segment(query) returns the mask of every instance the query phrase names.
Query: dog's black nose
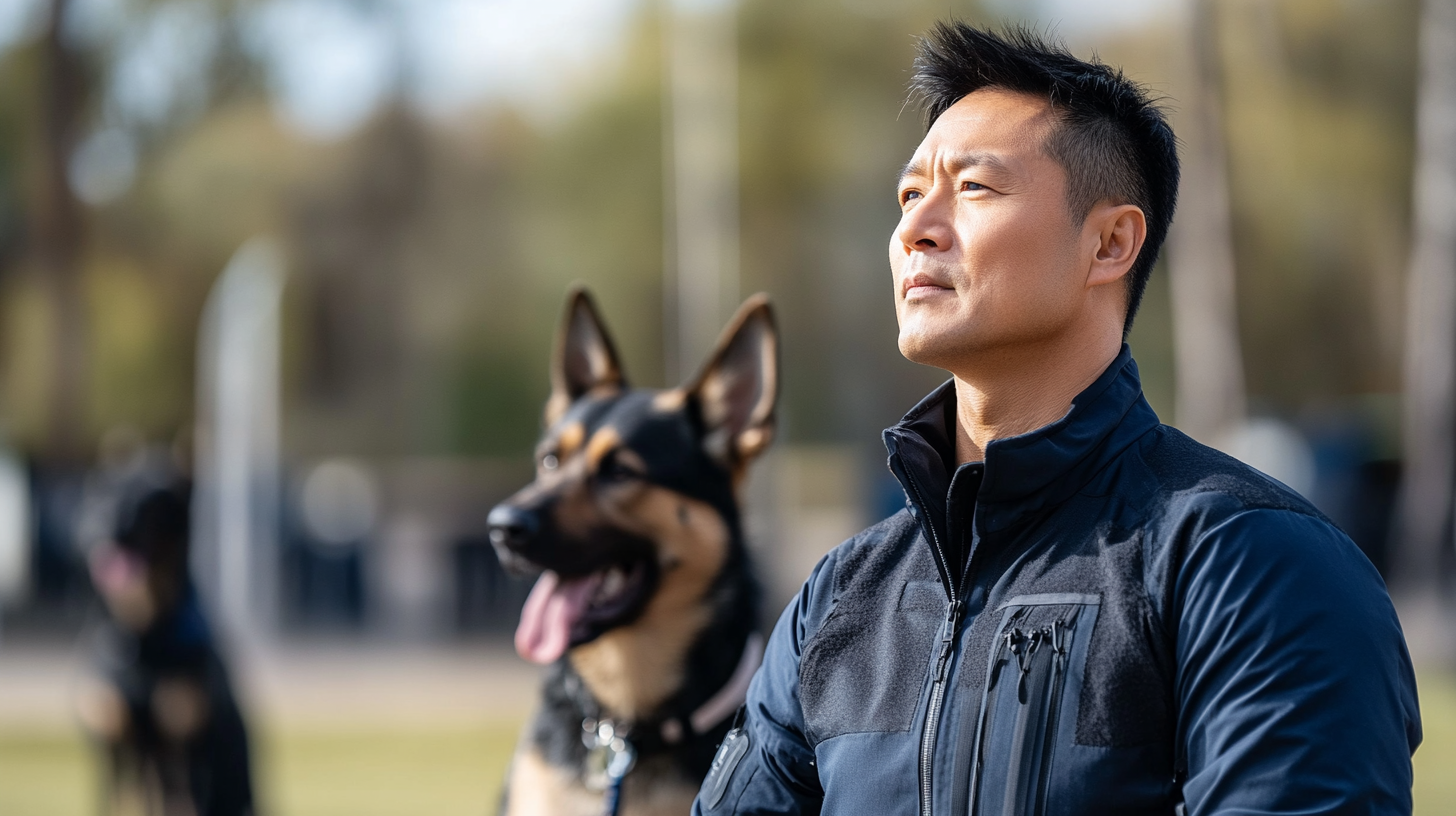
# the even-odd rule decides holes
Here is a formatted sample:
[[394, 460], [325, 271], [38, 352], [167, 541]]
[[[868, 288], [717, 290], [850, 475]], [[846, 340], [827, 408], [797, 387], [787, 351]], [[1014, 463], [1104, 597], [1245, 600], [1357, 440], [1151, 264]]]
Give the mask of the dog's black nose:
[[503, 503], [493, 508], [487, 519], [490, 540], [494, 545], [515, 548], [528, 541], [535, 536], [539, 528], [538, 520], [535, 514], [512, 505]]

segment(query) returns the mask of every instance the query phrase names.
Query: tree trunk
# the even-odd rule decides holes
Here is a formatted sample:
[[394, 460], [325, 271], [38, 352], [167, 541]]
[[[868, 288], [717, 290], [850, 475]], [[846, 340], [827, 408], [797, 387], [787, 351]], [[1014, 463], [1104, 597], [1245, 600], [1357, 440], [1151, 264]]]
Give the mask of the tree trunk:
[[50, 420], [45, 456], [60, 465], [73, 465], [85, 458], [84, 409], [86, 370], [86, 318], [80, 275], [80, 263], [84, 229], [82, 208], [69, 184], [67, 166], [76, 144], [85, 92], [85, 73], [80, 57], [65, 43], [63, 28], [70, 0], [52, 0], [48, 10], [48, 23], [43, 42], [42, 138], [40, 148], [40, 174], [33, 224], [31, 252], [36, 272], [44, 279], [51, 306], [51, 374], [49, 402]]
[[737, 26], [733, 2], [690, 2], [665, 0], [667, 192], [666, 269], [674, 271], [666, 287], [665, 362], [667, 382], [687, 380], [706, 357], [722, 325], [737, 306], [739, 265], [737, 61]]
[[1420, 27], [1420, 69], [1417, 102], [1417, 139], [1413, 191], [1413, 236], [1407, 287], [1407, 324], [1405, 362], [1404, 443], [1405, 470], [1401, 497], [1396, 570], [1396, 580], [1404, 592], [1429, 597], [1439, 592], [1442, 550], [1450, 546], [1452, 525], [1453, 438], [1456, 422], [1456, 0], [1425, 0]]
[[1192, 0], [1189, 18], [1189, 62], [1180, 106], [1183, 113], [1178, 122], [1178, 133], [1184, 144], [1178, 213], [1169, 238], [1169, 268], [1176, 365], [1176, 422], [1181, 429], [1202, 442], [1213, 444], [1241, 424], [1245, 414], [1245, 386], [1238, 331], [1230, 197], [1222, 116], [1221, 79], [1213, 4], [1208, 0]]

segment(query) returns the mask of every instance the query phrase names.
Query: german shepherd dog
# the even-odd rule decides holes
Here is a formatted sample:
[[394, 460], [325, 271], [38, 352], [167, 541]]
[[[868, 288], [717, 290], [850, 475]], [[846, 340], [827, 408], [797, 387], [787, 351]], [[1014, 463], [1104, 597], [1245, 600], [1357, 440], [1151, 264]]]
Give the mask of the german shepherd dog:
[[748, 466], [772, 441], [778, 380], [776, 328], [765, 296], [754, 296], [741, 307], [698, 374], [684, 386], [662, 391], [629, 387], [612, 342], [586, 291], [571, 292], [557, 339], [535, 481], [490, 512], [491, 538], [506, 568], [540, 575], [523, 609], [514, 644], [523, 658], [547, 665], [540, 707], [520, 738], [501, 810], [512, 816], [687, 814], [762, 655], [756, 617], [757, 592], [745, 546], [738, 496]]
[[105, 766], [102, 813], [144, 813], [150, 816], [247, 816], [254, 813], [247, 733], [188, 571], [189, 491], [185, 481], [151, 475], [131, 477], [120, 491], [112, 538], [95, 546], [89, 557], [92, 579], [107, 614], [90, 636], [88, 668], [77, 688], [74, 702], [78, 719], [100, 748]]

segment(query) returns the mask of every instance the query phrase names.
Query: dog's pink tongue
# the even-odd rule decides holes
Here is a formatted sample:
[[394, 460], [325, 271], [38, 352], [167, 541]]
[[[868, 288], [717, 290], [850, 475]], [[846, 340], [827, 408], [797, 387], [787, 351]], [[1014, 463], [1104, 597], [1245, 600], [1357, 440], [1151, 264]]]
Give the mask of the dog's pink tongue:
[[571, 629], [585, 612], [597, 582], [597, 575], [564, 581], [554, 571], [546, 571], [540, 576], [524, 605], [515, 638], [516, 649], [523, 658], [539, 664], [549, 664], [561, 657], [569, 647]]

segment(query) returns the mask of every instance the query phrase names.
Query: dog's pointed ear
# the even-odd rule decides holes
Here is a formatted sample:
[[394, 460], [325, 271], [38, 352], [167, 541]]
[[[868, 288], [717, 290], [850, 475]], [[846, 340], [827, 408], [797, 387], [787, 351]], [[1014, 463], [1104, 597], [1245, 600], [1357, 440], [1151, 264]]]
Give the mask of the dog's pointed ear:
[[768, 447], [775, 431], [775, 407], [779, 389], [778, 334], [767, 295], [759, 294], [748, 299], [740, 308], [721, 336], [707, 362], [696, 376], [683, 390], [697, 408], [704, 424], [706, 452], [732, 470], [738, 471]]
[[626, 387], [626, 380], [614, 345], [588, 291], [578, 285], [568, 294], [566, 306], [556, 339], [551, 375], [552, 392], [546, 406], [545, 424], [549, 427], [562, 417], [572, 403], [587, 392], [603, 387], [620, 389]]

